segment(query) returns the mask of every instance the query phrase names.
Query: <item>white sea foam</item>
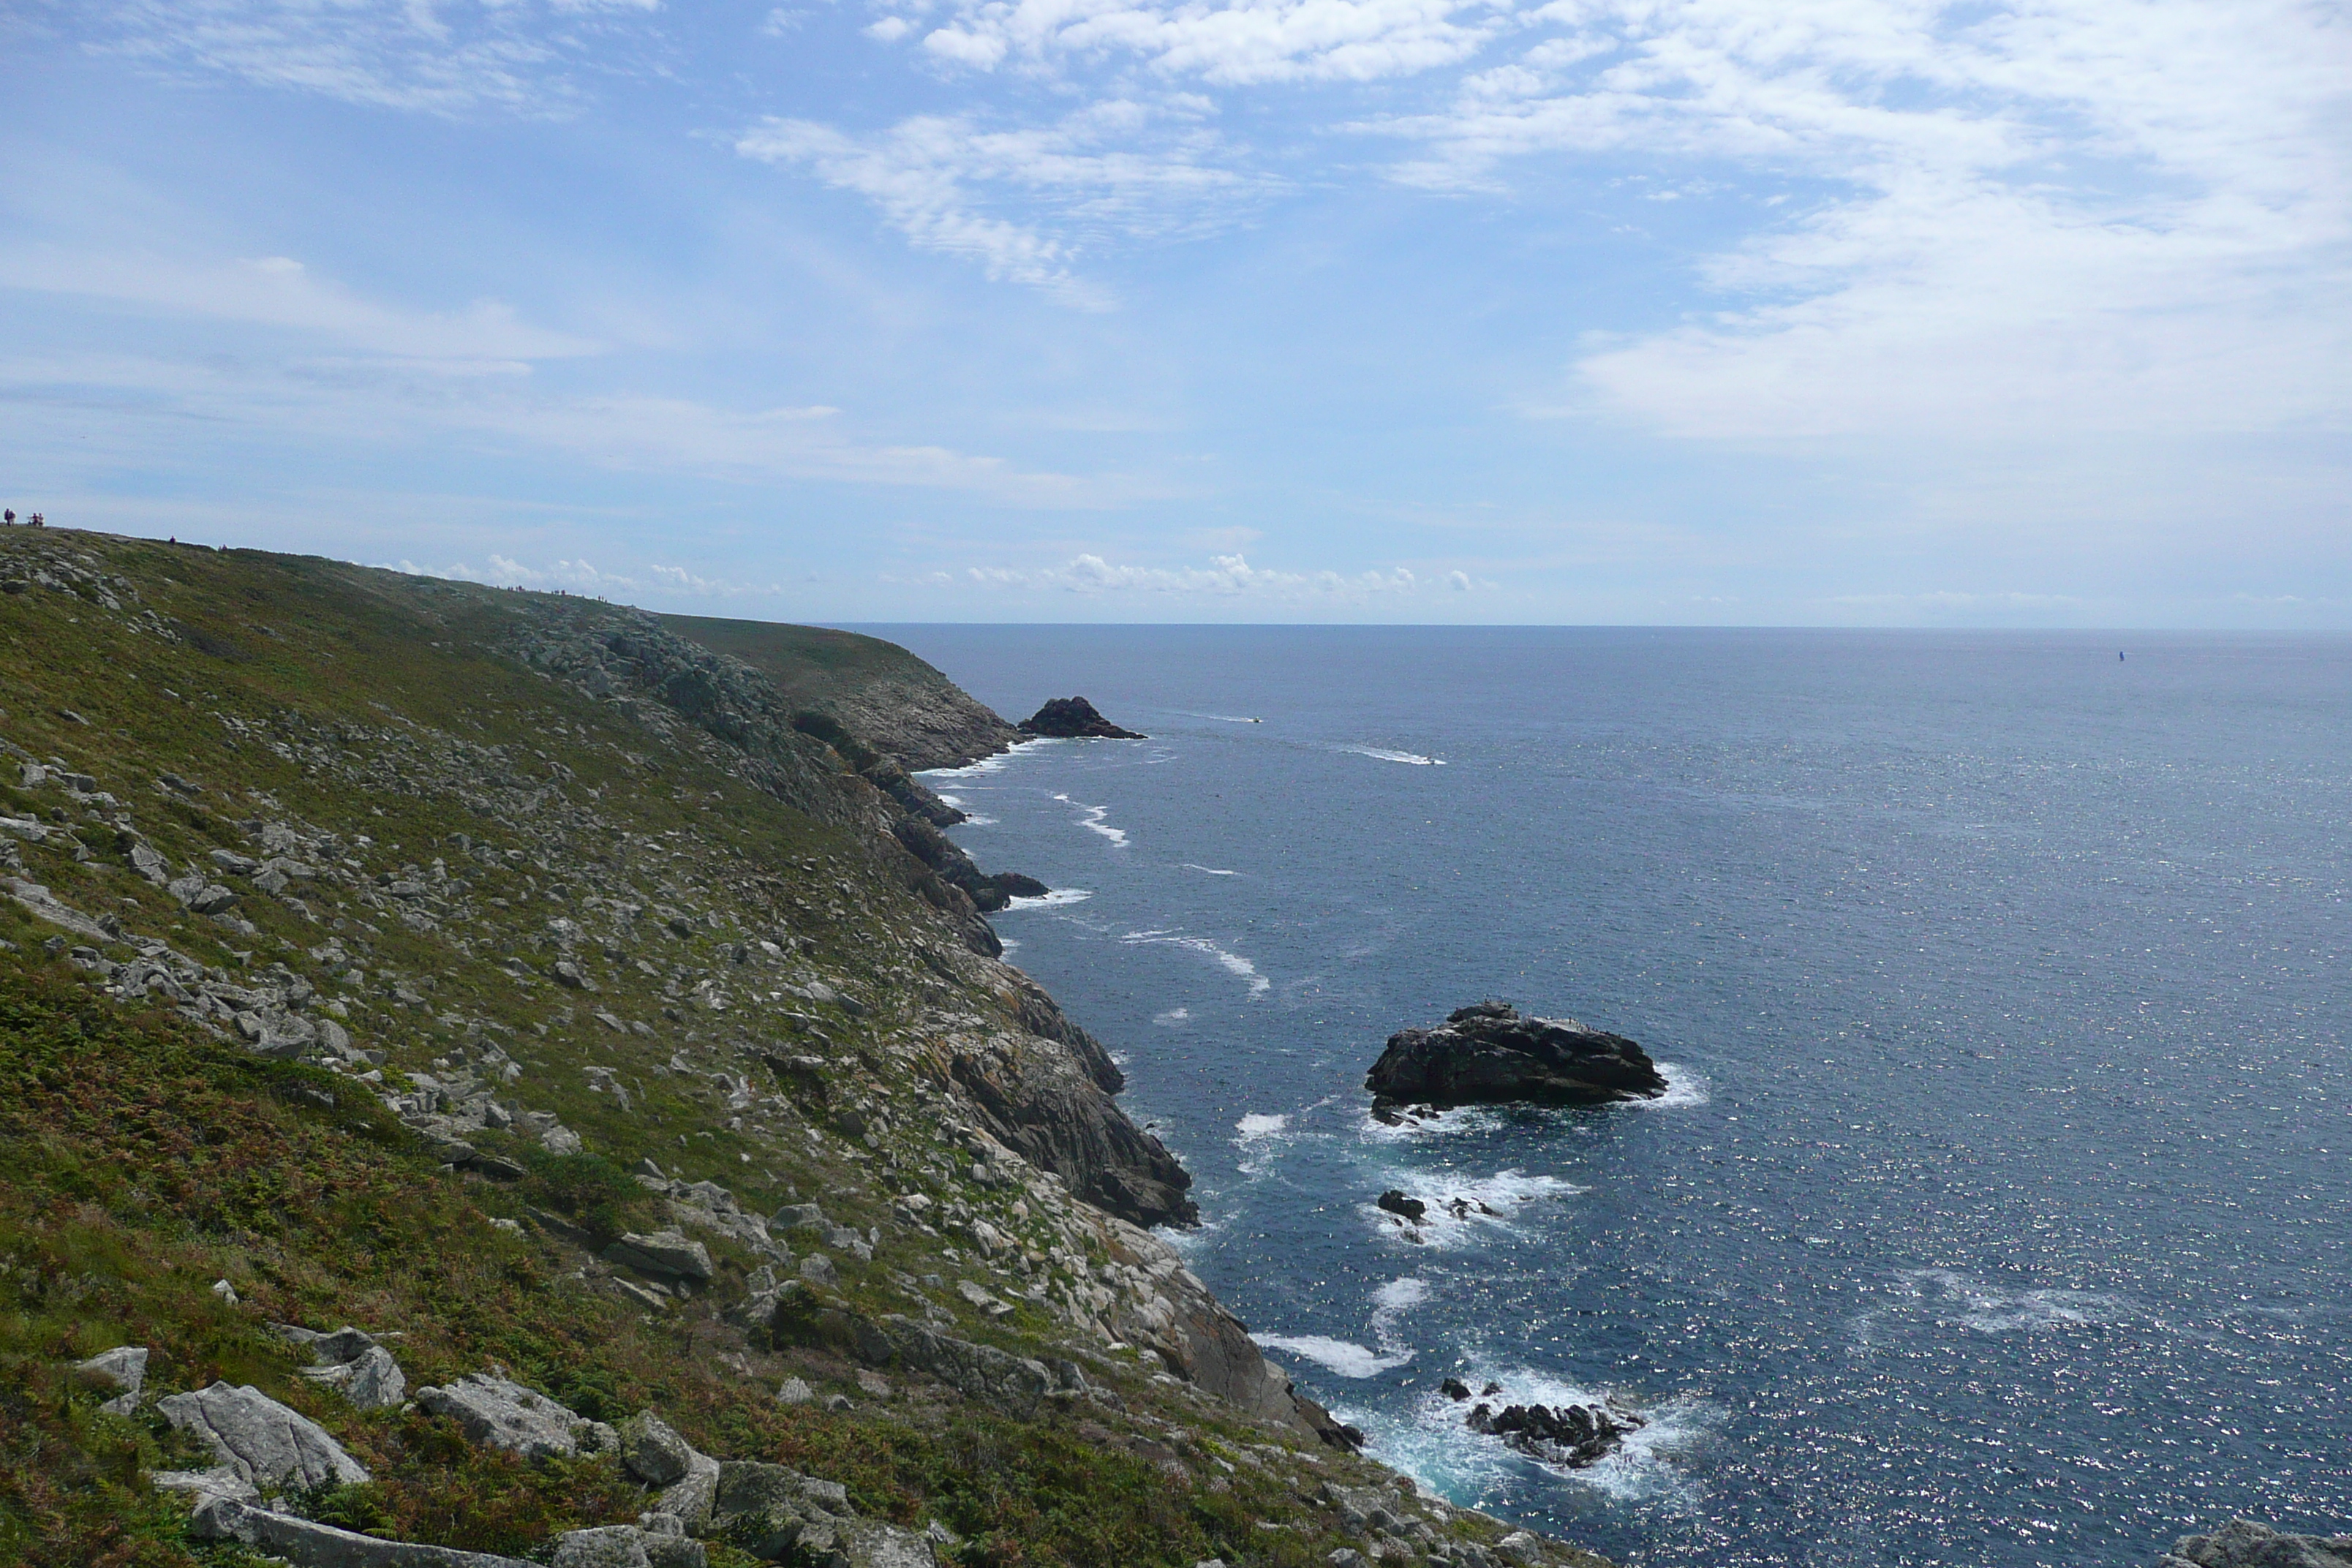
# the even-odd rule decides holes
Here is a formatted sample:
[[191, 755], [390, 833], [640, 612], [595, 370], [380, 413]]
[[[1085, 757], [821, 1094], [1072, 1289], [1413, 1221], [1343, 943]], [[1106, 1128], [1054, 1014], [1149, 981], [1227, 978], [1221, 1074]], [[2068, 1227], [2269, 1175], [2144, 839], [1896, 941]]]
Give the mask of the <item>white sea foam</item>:
[[1221, 947], [1207, 939], [1168, 931], [1128, 932], [1118, 940], [1131, 944], [1160, 944], [1171, 945], [1203, 953], [1232, 973], [1245, 980], [1251, 995], [1262, 994], [1271, 989], [1271, 982], [1259, 973], [1251, 961]]
[[1433, 1136], [1488, 1131], [1503, 1124], [1506, 1113], [1496, 1107], [1474, 1105], [1412, 1116], [1410, 1120], [1393, 1124], [1373, 1118], [1368, 1107], [1360, 1112], [1357, 1131], [1360, 1142], [1375, 1143], [1401, 1143]]
[[1343, 744], [1335, 748], [1340, 752], [1393, 763], [1423, 766], [1440, 766], [1446, 765], [1443, 759], [1408, 752], [1359, 744]]
[[1265, 721], [1260, 718], [1220, 714], [1184, 710], [1170, 710], [1170, 711], [1191, 717], [1222, 722], [1256, 724]]
[[1652, 1109], [1678, 1109], [1705, 1105], [1710, 1102], [1710, 1084], [1705, 1077], [1678, 1064], [1660, 1061], [1655, 1064], [1667, 1084], [1666, 1093], [1655, 1099], [1626, 1102], [1635, 1107]]
[[1413, 1358], [1410, 1350], [1399, 1355], [1388, 1355], [1352, 1342], [1319, 1335], [1287, 1336], [1255, 1333], [1252, 1338], [1259, 1346], [1307, 1358], [1339, 1376], [1354, 1379], [1367, 1378], [1409, 1363]]
[[1165, 1026], [1174, 1026], [1188, 1021], [1191, 1016], [1188, 1007], [1180, 1006], [1153, 1015], [1152, 1023]]
[[1006, 906], [1009, 910], [1063, 907], [1085, 901], [1093, 896], [1090, 889], [1073, 888], [1054, 889], [1043, 895], [1032, 897], [1016, 897], [1010, 899]]
[[1234, 877], [1241, 875], [1239, 871], [1211, 868], [1192, 863], [1182, 863], [1182, 868], [1189, 869], [1213, 876], [1223, 877]]
[[1959, 1272], [1947, 1269], [1917, 1269], [1899, 1272], [1891, 1293], [1918, 1300], [1942, 1322], [1990, 1334], [2116, 1321], [2134, 1313], [2133, 1304], [2109, 1294], [2062, 1289], [2003, 1289], [1987, 1286]]
[[1273, 1159], [1290, 1140], [1286, 1135], [1292, 1120], [1286, 1114], [1252, 1113], [1244, 1115], [1236, 1124], [1236, 1135], [1232, 1141], [1239, 1153], [1236, 1168], [1242, 1175], [1253, 1177], [1262, 1174]]
[[935, 789], [939, 786], [929, 781], [947, 781], [981, 776], [999, 772], [1007, 766], [1024, 752], [1063, 743], [1049, 738], [1034, 737], [1014, 743], [1005, 751], [984, 757], [961, 767], [921, 770], [913, 774]]
[[[1350, 1416], [1370, 1435], [1370, 1451], [1441, 1494], [1466, 1500], [1489, 1491], [1512, 1475], [1522, 1475], [1538, 1463], [1509, 1448], [1501, 1439], [1471, 1432], [1463, 1425], [1469, 1405], [1433, 1390], [1402, 1412]], [[1647, 1425], [1628, 1436], [1622, 1448], [1593, 1466], [1579, 1469], [1545, 1466], [1540, 1468], [1572, 1483], [1591, 1487], [1615, 1499], [1661, 1503], [1676, 1512], [1695, 1511], [1705, 1500], [1701, 1487], [1675, 1465], [1676, 1454], [1703, 1435], [1721, 1413], [1704, 1400], [1684, 1395], [1653, 1405], [1633, 1403]], [[1602, 1393], [1529, 1368], [1501, 1369], [1472, 1364], [1457, 1374], [1475, 1389], [1497, 1382], [1504, 1391], [1488, 1403], [1561, 1405], [1599, 1403]]]
[[1556, 1177], [1508, 1170], [1483, 1176], [1465, 1173], [1391, 1171], [1378, 1178], [1384, 1186], [1401, 1190], [1426, 1205], [1423, 1219], [1417, 1226], [1368, 1201], [1357, 1210], [1381, 1235], [1403, 1246], [1449, 1251], [1478, 1246], [1492, 1231], [1511, 1229], [1528, 1206], [1580, 1194], [1591, 1189]]
[[1108, 838], [1114, 847], [1125, 847], [1129, 839], [1125, 830], [1109, 826], [1105, 821], [1108, 807], [1076, 802], [1066, 794], [1056, 793], [1050, 797], [1057, 802], [1075, 806], [1083, 814], [1077, 825]]

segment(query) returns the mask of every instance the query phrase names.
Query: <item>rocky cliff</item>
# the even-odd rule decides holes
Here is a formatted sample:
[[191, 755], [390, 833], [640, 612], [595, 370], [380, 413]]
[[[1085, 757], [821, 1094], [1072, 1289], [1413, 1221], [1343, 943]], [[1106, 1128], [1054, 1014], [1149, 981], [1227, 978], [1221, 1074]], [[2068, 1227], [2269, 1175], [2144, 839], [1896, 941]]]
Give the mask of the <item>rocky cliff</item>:
[[1265, 1360], [1150, 1226], [1192, 1219], [1181, 1166], [1117, 1108], [1119, 1076], [1098, 1043], [1002, 957], [980, 901], [996, 876], [932, 846], [944, 807], [905, 774], [986, 735], [935, 688], [902, 726], [876, 683], [824, 707], [666, 620], [589, 601], [488, 590], [308, 560], [49, 531], [0, 535], [0, 1546], [58, 1561], [173, 1563], [253, 1549], [306, 1561], [1196, 1563], [1590, 1561], [1425, 1497], [1351, 1453], [1347, 1434]]

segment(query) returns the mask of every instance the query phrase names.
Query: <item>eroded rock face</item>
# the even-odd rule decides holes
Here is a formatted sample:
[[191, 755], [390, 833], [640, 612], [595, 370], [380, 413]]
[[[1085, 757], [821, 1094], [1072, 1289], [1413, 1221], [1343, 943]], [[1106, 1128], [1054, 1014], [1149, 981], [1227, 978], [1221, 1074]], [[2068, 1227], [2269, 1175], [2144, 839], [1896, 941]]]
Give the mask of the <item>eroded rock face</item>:
[[1658, 1097], [1667, 1084], [1642, 1047], [1626, 1037], [1584, 1027], [1573, 1021], [1523, 1017], [1508, 1004], [1486, 1002], [1458, 1009], [1439, 1028], [1409, 1028], [1393, 1035], [1365, 1081], [1375, 1096], [1375, 1112], [1412, 1105], [1444, 1107], [1494, 1103], [1584, 1104]]
[[2210, 1534], [2182, 1538], [2158, 1563], [2158, 1568], [2352, 1568], [2352, 1536], [2320, 1537], [2283, 1533], [2263, 1523], [2235, 1518]]
[[1089, 738], [1145, 739], [1144, 735], [1112, 724], [1083, 696], [1049, 700], [1029, 719], [1021, 721], [1017, 728], [1024, 734], [1050, 738]]
[[1116, 1106], [1079, 1054], [1040, 1037], [1003, 1037], [956, 1054], [950, 1064], [950, 1076], [964, 1090], [991, 1136], [1034, 1165], [1061, 1176], [1076, 1195], [1135, 1226], [1197, 1226], [1198, 1207], [1188, 1194], [1192, 1176], [1157, 1138], [1137, 1126]]
[[315, 1487], [322, 1484], [364, 1482], [371, 1478], [325, 1429], [253, 1387], [227, 1384], [224, 1380], [200, 1391], [167, 1396], [156, 1407], [173, 1426], [190, 1432], [210, 1448], [221, 1468], [248, 1487]]

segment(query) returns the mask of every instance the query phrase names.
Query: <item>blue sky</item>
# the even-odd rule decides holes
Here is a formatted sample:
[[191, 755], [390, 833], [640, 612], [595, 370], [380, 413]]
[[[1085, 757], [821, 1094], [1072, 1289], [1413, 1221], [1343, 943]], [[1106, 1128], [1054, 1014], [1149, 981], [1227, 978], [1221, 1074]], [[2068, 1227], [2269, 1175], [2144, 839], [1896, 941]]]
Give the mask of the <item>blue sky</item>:
[[1281, 620], [2352, 626], [2352, 23], [2340, 5], [2163, 0], [799, 0], [781, 5], [581, 0], [0, 0], [7, 81], [0, 143], [0, 492], [79, 526], [299, 550], [712, 614], [810, 620]]

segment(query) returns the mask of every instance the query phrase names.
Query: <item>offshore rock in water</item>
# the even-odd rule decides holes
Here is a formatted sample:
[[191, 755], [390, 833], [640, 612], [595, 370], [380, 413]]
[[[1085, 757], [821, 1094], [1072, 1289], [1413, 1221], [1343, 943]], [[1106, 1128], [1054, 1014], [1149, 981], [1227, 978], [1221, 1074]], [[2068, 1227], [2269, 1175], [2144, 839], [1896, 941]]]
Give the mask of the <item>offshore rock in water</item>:
[[1087, 738], [1145, 739], [1144, 735], [1111, 724], [1083, 696], [1047, 700], [1032, 717], [1020, 722], [1017, 729], [1027, 735], [1053, 738]]
[[2234, 1518], [2213, 1534], [2183, 1538], [2158, 1563], [2158, 1568], [2352, 1568], [2352, 1536], [2321, 1537], [2287, 1534], [2255, 1521]]
[[1540, 1462], [1571, 1468], [1587, 1468], [1619, 1449], [1629, 1434], [1647, 1425], [1639, 1415], [1614, 1404], [1554, 1406], [1510, 1405], [1498, 1414], [1482, 1402], [1468, 1414], [1465, 1423], [1471, 1430], [1499, 1437], [1509, 1447]]
[[1640, 1045], [1621, 1036], [1586, 1028], [1574, 1021], [1521, 1017], [1509, 1004], [1489, 1001], [1457, 1009], [1442, 1027], [1405, 1029], [1392, 1036], [1366, 1079], [1378, 1115], [1405, 1105], [1453, 1106], [1499, 1103], [1580, 1104], [1655, 1098], [1664, 1093], [1667, 1083]]

